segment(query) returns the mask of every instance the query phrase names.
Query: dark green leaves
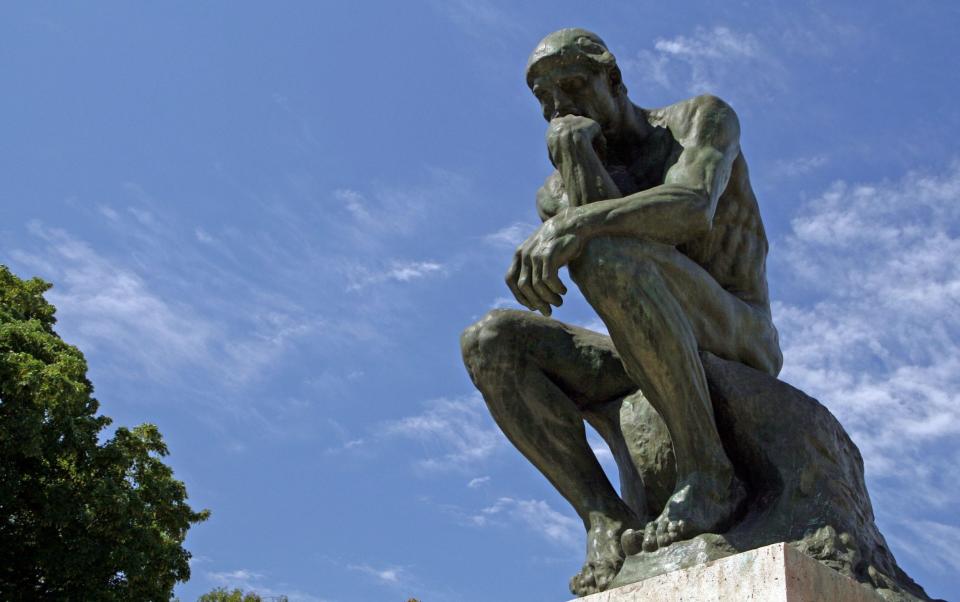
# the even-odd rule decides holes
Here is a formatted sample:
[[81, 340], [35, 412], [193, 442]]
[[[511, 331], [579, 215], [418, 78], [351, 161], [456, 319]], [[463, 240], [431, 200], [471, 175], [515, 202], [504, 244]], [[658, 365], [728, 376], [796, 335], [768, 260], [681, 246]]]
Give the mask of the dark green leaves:
[[186, 489], [162, 460], [168, 451], [156, 426], [145, 424], [132, 429], [119, 428], [111, 439], [99, 444], [98, 436], [111, 419], [96, 415], [98, 408], [81, 351], [65, 342], [53, 331], [55, 309], [42, 296], [51, 286], [38, 279], [23, 281], [0, 265], [0, 599], [137, 600], [168, 600], [176, 582], [189, 579], [189, 553], [181, 545], [190, 526], [207, 518], [208, 511], [195, 512], [188, 506]]

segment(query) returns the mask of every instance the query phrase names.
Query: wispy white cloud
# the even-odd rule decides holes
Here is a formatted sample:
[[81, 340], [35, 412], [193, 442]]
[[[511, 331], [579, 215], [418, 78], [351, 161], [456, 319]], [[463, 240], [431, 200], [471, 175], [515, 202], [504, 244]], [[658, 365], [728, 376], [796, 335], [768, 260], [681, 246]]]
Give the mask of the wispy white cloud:
[[779, 176], [792, 177], [808, 174], [827, 164], [828, 160], [827, 156], [823, 154], [816, 155], [797, 157], [790, 159], [785, 159], [775, 162], [772, 173]]
[[355, 562], [345, 562], [339, 559], [327, 557], [323, 559], [336, 567], [362, 574], [368, 577], [370, 581], [379, 585], [388, 590], [395, 592], [399, 596], [401, 592], [404, 599], [410, 598], [410, 592], [416, 592], [417, 599], [444, 600], [458, 600], [464, 597], [461, 593], [442, 587], [438, 587], [433, 583], [426, 583], [416, 574], [414, 566], [375, 562], [367, 560]]
[[339, 442], [329, 446], [324, 450], [324, 454], [328, 455], [353, 454], [366, 452], [368, 447], [368, 440], [364, 437], [357, 436], [339, 422], [331, 418], [327, 418], [326, 423], [334, 433], [333, 437], [324, 437], [327, 439], [332, 439], [339, 440]]
[[236, 371], [243, 381], [259, 374], [264, 367], [271, 364], [283, 355], [293, 342], [304, 339], [319, 328], [322, 323], [320, 319], [311, 319], [299, 313], [291, 314], [270, 308], [261, 307], [251, 311], [247, 318], [248, 324], [253, 328], [243, 336], [232, 335], [228, 345], [224, 346], [224, 354], [228, 360], [230, 368]]
[[656, 39], [652, 49], [641, 49], [634, 57], [625, 57], [620, 61], [624, 69], [642, 78], [645, 83], [674, 91], [682, 91], [693, 94], [712, 93], [725, 95], [735, 91], [737, 96], [748, 95], [759, 98], [768, 98], [772, 89], [778, 90], [783, 87], [783, 67], [773, 53], [752, 33], [733, 30], [720, 25], [709, 28], [697, 27], [692, 34]]
[[[326, 220], [339, 250], [323, 260], [325, 264], [333, 265], [338, 273], [347, 280], [347, 290], [357, 291], [376, 284], [393, 283], [403, 284], [432, 277], [443, 277], [456, 270], [456, 262], [449, 259], [410, 259], [402, 257], [398, 250], [406, 246], [406, 242], [422, 231], [429, 218], [442, 219], [442, 213], [450, 208], [455, 200], [466, 196], [470, 182], [455, 172], [436, 169], [430, 171], [430, 181], [422, 185], [406, 187], [386, 187], [373, 185], [368, 192], [345, 187], [331, 192], [331, 200], [345, 216], [341, 219]], [[370, 308], [371, 312], [385, 315], [378, 309]], [[337, 207], [328, 210], [335, 215]], [[366, 310], [367, 305], [357, 309]]]
[[534, 224], [523, 222], [515, 222], [483, 237], [484, 239], [489, 244], [499, 247], [515, 248], [527, 239], [538, 227]]
[[492, 39], [500, 39], [505, 36], [513, 36], [524, 33], [524, 29], [520, 24], [520, 20], [490, 0], [450, 0], [438, 1], [434, 0], [431, 4], [460, 29], [469, 35], [483, 39], [488, 42]]
[[402, 282], [406, 282], [423, 277], [427, 275], [443, 271], [444, 265], [433, 261], [423, 261], [421, 262], [411, 261], [409, 262], [395, 262], [389, 270], [385, 274], [386, 278], [396, 280]]
[[467, 484], [467, 488], [475, 489], [480, 487], [490, 482], [491, 478], [490, 476], [484, 476], [471, 479]]
[[325, 602], [324, 599], [288, 586], [284, 584], [266, 583], [268, 577], [261, 573], [247, 569], [235, 569], [235, 570], [216, 572], [212, 571], [205, 574], [207, 580], [217, 586], [223, 587], [230, 590], [238, 588], [247, 593], [255, 593], [263, 597], [276, 597], [285, 596], [292, 602]]
[[366, 440], [363, 438], [356, 438], [345, 441], [341, 444], [324, 449], [324, 453], [330, 455], [335, 455], [349, 452], [353, 452], [362, 448], [366, 444]]
[[394, 260], [386, 267], [379, 270], [374, 270], [362, 265], [354, 265], [347, 273], [351, 283], [348, 287], [349, 290], [358, 290], [373, 284], [391, 281], [404, 283], [434, 275], [442, 275], [447, 270], [443, 264], [433, 261], [404, 261]]
[[[217, 305], [213, 311], [199, 303], [156, 285], [163, 280], [176, 280], [177, 274], [166, 274], [160, 261], [148, 272], [141, 264], [126, 257], [106, 254], [61, 229], [34, 222], [27, 229], [41, 244], [11, 250], [10, 255], [22, 268], [41, 275], [55, 284], [46, 297], [57, 307], [58, 328], [64, 338], [89, 353], [105, 352], [99, 357], [108, 358], [118, 373], [162, 380], [180, 379], [185, 368], [201, 367], [217, 375], [220, 382], [240, 384], [249, 381], [282, 356], [291, 343], [311, 332], [317, 325], [317, 319], [307, 319], [291, 307], [252, 295], [244, 300]], [[239, 331], [229, 326], [230, 315], [240, 315], [247, 327]], [[154, 220], [149, 222], [149, 229], [161, 230], [165, 227]], [[153, 232], [153, 244], [158, 245], [159, 232]], [[148, 230], [137, 232], [138, 237], [148, 237]]]
[[[312, 213], [280, 201], [269, 201], [237, 180], [228, 182], [250, 201], [263, 226], [251, 232], [226, 222], [213, 231], [202, 225], [181, 223], [177, 215], [134, 182], [123, 183], [121, 198], [109, 205], [76, 205], [78, 211], [88, 211], [99, 217], [112, 235], [96, 243], [67, 230], [34, 223], [31, 236], [3, 242], [3, 249], [23, 271], [42, 276], [55, 283], [51, 298], [58, 307], [63, 335], [92, 355], [102, 349], [118, 376], [182, 377], [186, 368], [200, 367], [235, 385], [254, 382], [295, 346], [306, 345], [311, 337], [339, 344], [389, 342], [398, 314], [410, 301], [399, 285], [443, 276], [456, 269], [453, 260], [390, 258], [421, 228], [428, 205], [436, 215], [452, 208], [470, 184], [455, 172], [431, 169], [426, 183], [403, 187], [372, 186], [369, 193], [343, 187], [322, 201], [346, 207], [336, 220], [336, 206]], [[342, 296], [344, 288], [361, 289], [373, 284], [396, 285], [389, 295]], [[316, 185], [291, 176], [289, 195], [314, 195]], [[325, 236], [315, 236], [318, 226]]]
[[504, 297], [496, 297], [491, 305], [491, 309], [499, 309], [503, 308], [518, 309], [525, 309], [517, 302], [515, 298], [502, 296]]
[[904, 526], [907, 533], [904, 537], [898, 534], [891, 537], [892, 542], [898, 549], [902, 549], [918, 560], [922, 560], [938, 572], [945, 575], [956, 575], [960, 570], [960, 527], [924, 519], [918, 519], [904, 522]]
[[367, 207], [367, 202], [361, 193], [351, 189], [336, 189], [333, 194], [337, 200], [342, 202], [349, 213], [357, 220], [363, 222], [370, 222], [372, 217]]
[[222, 585], [226, 585], [240, 581], [246, 583], [250, 581], [263, 578], [262, 574], [246, 569], [237, 569], [232, 571], [212, 572], [207, 573], [207, 577], [211, 580]]
[[899, 180], [864, 184], [835, 183], [825, 193], [807, 203], [792, 222], [792, 231], [772, 258], [774, 269], [789, 274], [815, 299], [807, 303], [776, 302], [773, 314], [780, 330], [786, 363], [781, 377], [822, 400], [844, 424], [863, 453], [876, 504], [896, 522], [898, 516], [911, 516], [901, 527], [911, 527], [917, 514], [953, 507], [960, 503], [960, 450], [956, 444], [960, 427], [960, 262], [960, 161], [939, 173], [910, 173]]
[[196, 227], [194, 231], [195, 236], [198, 241], [202, 243], [210, 244], [216, 242], [213, 236], [208, 233], [207, 231], [200, 227]]
[[796, 19], [786, 11], [778, 15], [780, 23], [772, 23], [769, 31], [786, 50], [804, 57], [823, 58], [835, 55], [841, 46], [855, 47], [864, 45], [863, 32], [858, 24], [840, 19], [835, 12], [814, 9], [805, 11], [805, 19]]
[[407, 569], [397, 566], [390, 566], [382, 568], [377, 568], [367, 564], [350, 564], [348, 569], [360, 572], [368, 575], [374, 578], [379, 582], [391, 585], [398, 585], [407, 580]]
[[522, 525], [548, 541], [570, 547], [578, 547], [582, 544], [584, 531], [582, 522], [575, 517], [554, 510], [546, 501], [530, 499], [525, 500], [508, 497], [501, 497], [496, 502], [470, 517], [470, 523], [480, 527], [499, 524], [503, 520]]
[[[440, 169], [430, 169], [427, 181], [422, 184], [406, 186], [388, 186], [373, 184], [363, 190], [352, 188], [340, 188], [330, 192], [330, 198], [325, 204], [325, 211], [335, 210], [339, 206], [351, 220], [326, 224], [343, 234], [354, 250], [367, 251], [382, 251], [385, 243], [394, 242], [399, 238], [412, 236], [431, 219], [436, 219], [443, 209], [449, 207], [457, 199], [464, 197], [470, 187], [470, 181], [456, 172]], [[301, 216], [292, 215], [291, 219], [297, 223], [302, 221]]]
[[420, 459], [417, 464], [420, 468], [430, 470], [465, 470], [486, 460], [498, 450], [505, 447], [505, 439], [493, 421], [479, 394], [452, 399], [439, 399], [428, 402], [423, 413], [380, 425], [380, 434], [384, 436], [399, 436], [416, 440], [434, 448], [429, 451], [429, 457]]
[[217, 330], [216, 325], [200, 316], [188, 306], [165, 299], [153, 290], [139, 274], [125, 266], [96, 252], [86, 243], [74, 238], [61, 229], [48, 228], [35, 221], [28, 227], [31, 233], [47, 244], [39, 254], [16, 249], [11, 253], [18, 262], [43, 274], [58, 285], [45, 295], [58, 309], [61, 325], [71, 329], [68, 339], [88, 351], [105, 345], [119, 351], [122, 356], [135, 358], [154, 375], [159, 375], [185, 362], [203, 362]]
[[120, 219], [118, 212], [110, 206], [102, 204], [97, 204], [97, 211], [106, 218], [111, 221], [116, 221]]

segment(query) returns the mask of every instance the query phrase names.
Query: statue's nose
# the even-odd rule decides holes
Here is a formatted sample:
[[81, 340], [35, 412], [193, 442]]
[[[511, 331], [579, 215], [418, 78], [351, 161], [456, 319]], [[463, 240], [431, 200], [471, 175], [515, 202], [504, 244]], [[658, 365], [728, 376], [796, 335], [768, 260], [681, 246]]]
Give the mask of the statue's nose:
[[578, 114], [578, 112], [575, 105], [567, 95], [560, 91], [554, 91], [554, 111], [551, 118], [555, 118], [567, 115]]

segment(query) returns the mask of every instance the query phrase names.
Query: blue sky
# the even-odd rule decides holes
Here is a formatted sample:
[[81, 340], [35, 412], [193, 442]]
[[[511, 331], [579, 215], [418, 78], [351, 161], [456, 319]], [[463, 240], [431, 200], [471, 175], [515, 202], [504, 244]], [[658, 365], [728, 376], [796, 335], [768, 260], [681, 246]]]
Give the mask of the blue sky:
[[[583, 531], [571, 509], [498, 433], [460, 364], [457, 335], [494, 306], [512, 306], [502, 279], [513, 249], [537, 223], [532, 194], [549, 172], [542, 118], [521, 74], [528, 53], [544, 34], [564, 26], [597, 30], [618, 57], [633, 102], [652, 108], [709, 90], [730, 102], [740, 115], [744, 150], [771, 241], [768, 276], [786, 358], [782, 378], [819, 398], [839, 417], [863, 452], [877, 519], [901, 565], [934, 596], [960, 598], [960, 290], [960, 78], [956, 64], [960, 8], [953, 2], [502, 2], [401, 2], [9, 3], [0, 8], [0, 135], [0, 259], [22, 277], [37, 275], [53, 282], [61, 335], [85, 351], [103, 411], [119, 424], [157, 423], [171, 448], [170, 462], [196, 505], [214, 513], [188, 535], [194, 577], [176, 590], [185, 601], [221, 584], [306, 601], [450, 600], [566, 600], [566, 581], [582, 563]], [[557, 317], [580, 325], [598, 321], [573, 291]], [[607, 467], [610, 454], [593, 438]]]

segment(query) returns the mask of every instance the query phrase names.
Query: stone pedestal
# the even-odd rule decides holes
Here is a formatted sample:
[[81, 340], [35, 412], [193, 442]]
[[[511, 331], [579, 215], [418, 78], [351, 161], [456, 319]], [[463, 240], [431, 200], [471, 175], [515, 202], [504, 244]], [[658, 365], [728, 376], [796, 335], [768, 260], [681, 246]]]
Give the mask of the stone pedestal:
[[697, 566], [660, 575], [649, 579], [578, 599], [574, 602], [725, 602], [738, 601], [775, 602], [817, 602], [826, 601], [859, 602], [883, 602], [883, 598], [872, 590], [820, 563], [784, 543], [778, 543]]

